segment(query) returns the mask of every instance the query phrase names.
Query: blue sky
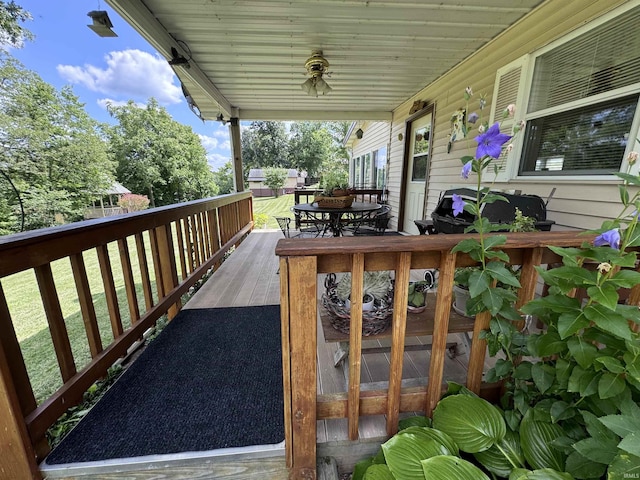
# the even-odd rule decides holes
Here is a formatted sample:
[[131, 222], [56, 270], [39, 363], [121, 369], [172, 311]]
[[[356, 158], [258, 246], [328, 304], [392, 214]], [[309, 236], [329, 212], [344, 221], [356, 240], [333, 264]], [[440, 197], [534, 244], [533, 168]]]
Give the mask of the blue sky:
[[[99, 121], [113, 123], [106, 109], [107, 102], [118, 104], [132, 100], [139, 104], [145, 104], [150, 97], [155, 97], [177, 122], [190, 126], [199, 137], [206, 150], [209, 163], [215, 171], [231, 158], [228, 127], [214, 121], [201, 122], [189, 109], [180, 89], [180, 83], [167, 63], [151, 46], [107, 5], [97, 0], [88, 2], [79, 0], [17, 0], [18, 4], [30, 12], [34, 19], [23, 24], [35, 35], [34, 41], [28, 42], [20, 49], [11, 49], [11, 54], [24, 64], [26, 68], [36, 72], [47, 82], [58, 88], [70, 84], [91, 117]], [[107, 10], [118, 37], [102, 38], [86, 26], [92, 22], [87, 13], [92, 10]]]

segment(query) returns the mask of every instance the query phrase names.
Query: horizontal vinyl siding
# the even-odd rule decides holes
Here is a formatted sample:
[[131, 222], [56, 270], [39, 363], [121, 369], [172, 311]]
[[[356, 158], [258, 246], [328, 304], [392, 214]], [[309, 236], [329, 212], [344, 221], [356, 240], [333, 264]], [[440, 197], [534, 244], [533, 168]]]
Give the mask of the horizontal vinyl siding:
[[353, 153], [352, 157], [357, 157], [364, 154], [372, 152], [388, 145], [389, 139], [389, 132], [390, 126], [389, 122], [366, 122], [360, 127], [364, 131], [363, 138], [354, 140], [353, 147]]
[[[435, 103], [435, 126], [432, 138], [434, 142], [429, 175], [429, 184], [425, 216], [429, 218], [438, 201], [441, 192], [452, 187], [473, 186], [472, 180], [466, 181], [460, 178], [461, 156], [474, 153], [476, 145], [474, 138], [478, 133], [474, 130], [466, 139], [454, 143], [451, 152], [447, 153], [451, 114], [464, 105], [463, 95], [465, 87], [471, 86], [474, 92], [469, 111], [477, 111], [479, 94], [487, 93], [488, 104], [483, 113], [483, 118], [489, 121], [496, 71], [500, 68], [526, 54], [531, 53], [625, 2], [621, 0], [550, 0], [464, 62], [405, 102], [394, 111], [391, 129], [390, 168], [389, 184], [390, 194], [389, 202], [397, 213], [400, 202], [403, 157], [406, 138], [405, 125], [411, 106], [416, 99]], [[558, 179], [538, 183], [513, 181], [495, 185], [498, 189], [520, 190], [524, 193], [536, 194], [546, 199], [554, 186], [556, 192], [548, 207], [548, 218], [555, 221], [558, 229], [593, 228], [600, 225], [602, 220], [616, 216], [619, 210], [618, 186], [614, 181], [586, 186]], [[401, 141], [397, 140], [400, 132], [405, 138]]]

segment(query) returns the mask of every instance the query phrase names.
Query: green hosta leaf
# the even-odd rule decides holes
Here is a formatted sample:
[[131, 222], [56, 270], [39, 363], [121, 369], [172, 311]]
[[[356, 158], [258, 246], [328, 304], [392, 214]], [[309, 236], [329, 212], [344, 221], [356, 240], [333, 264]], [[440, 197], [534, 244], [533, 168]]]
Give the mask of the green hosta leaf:
[[427, 440], [432, 440], [436, 442], [446, 449], [447, 453], [445, 454], [455, 455], [455, 456], [459, 455], [459, 450], [458, 446], [450, 436], [444, 432], [431, 427], [413, 426], [399, 432], [399, 435], [410, 434], [415, 434]]
[[569, 455], [566, 462], [566, 471], [571, 474], [574, 478], [581, 479], [601, 478], [606, 469], [606, 465], [594, 462], [585, 457], [579, 453], [575, 451]]
[[525, 462], [520, 443], [519, 436], [515, 433], [511, 431], [507, 431], [505, 438], [487, 450], [473, 454], [477, 461], [481, 463], [486, 469], [498, 476], [503, 477], [507, 477], [513, 468], [513, 465], [518, 465], [524, 467]]
[[352, 480], [363, 480], [366, 472], [369, 467], [374, 464], [372, 458], [368, 458], [355, 464], [351, 479]]
[[595, 358], [595, 362], [601, 363], [608, 371], [612, 373], [617, 374], [623, 373], [625, 369], [621, 362], [616, 358], [608, 356], [603, 356]]
[[635, 479], [640, 478], [640, 457], [623, 452], [620, 452], [614, 459], [607, 470], [607, 478], [613, 480], [622, 479], [626, 478], [631, 479]]
[[532, 365], [531, 371], [533, 380], [540, 393], [544, 393], [550, 388], [553, 383], [555, 379], [555, 367], [541, 363], [536, 363]]
[[477, 467], [471, 463], [458, 457], [450, 456], [437, 456], [422, 461], [424, 478], [431, 480], [489, 480], [489, 477], [485, 474]]
[[561, 452], [554, 448], [551, 444], [556, 438], [564, 436], [562, 428], [557, 425], [533, 420], [532, 411], [529, 411], [524, 417], [520, 427], [520, 436], [522, 449], [526, 460], [534, 469], [550, 468], [560, 471], [564, 471], [564, 467], [566, 456]]
[[600, 329], [613, 334], [621, 338], [630, 340], [632, 338], [631, 331], [625, 318], [622, 316], [601, 305], [591, 305], [584, 308], [584, 315], [591, 321], [595, 323]]
[[603, 374], [599, 381], [598, 386], [598, 393], [600, 398], [604, 399], [613, 397], [622, 393], [626, 387], [626, 384], [622, 376], [607, 372]]
[[447, 448], [435, 440], [413, 433], [404, 433], [404, 431], [390, 439], [382, 445], [387, 466], [396, 478], [400, 478], [410, 480], [423, 480], [422, 467], [420, 461], [431, 456], [453, 454]]
[[546, 468], [532, 471], [524, 469], [515, 469], [509, 477], [509, 480], [574, 480], [570, 474], [556, 471], [556, 470]]
[[507, 269], [503, 263], [499, 262], [489, 262], [486, 267], [486, 269], [491, 277], [501, 283], [519, 288], [521, 286], [518, 280], [511, 270]]
[[599, 303], [609, 309], [615, 311], [619, 299], [619, 295], [615, 286], [609, 283], [606, 283], [601, 286], [593, 286], [588, 288], [587, 293], [591, 298], [593, 300]]
[[434, 427], [446, 433], [453, 438], [461, 450], [471, 453], [479, 452], [488, 449], [495, 443], [500, 441], [506, 433], [506, 425], [498, 409], [483, 399], [471, 397], [466, 395], [454, 395], [441, 399], [433, 413], [433, 423]]
[[[398, 480], [394, 476], [389, 469], [387, 465], [371, 465], [366, 471], [364, 475], [363, 480]], [[420, 479], [424, 480], [424, 476]]]
[[640, 432], [634, 432], [624, 437], [624, 438], [618, 445], [618, 447], [626, 452], [631, 454], [637, 457], [640, 457]]
[[431, 427], [431, 419], [427, 417], [423, 416], [411, 416], [413, 417], [408, 417], [399, 421], [399, 430], [401, 431], [407, 428], [412, 426], [425, 427]]
[[585, 341], [580, 337], [572, 337], [567, 341], [567, 345], [572, 356], [582, 368], [587, 368], [592, 365], [592, 364], [599, 353], [597, 347], [590, 343]]
[[558, 332], [561, 338], [564, 339], [589, 326], [590, 322], [581, 311], [571, 311], [573, 312], [562, 313], [558, 319]]

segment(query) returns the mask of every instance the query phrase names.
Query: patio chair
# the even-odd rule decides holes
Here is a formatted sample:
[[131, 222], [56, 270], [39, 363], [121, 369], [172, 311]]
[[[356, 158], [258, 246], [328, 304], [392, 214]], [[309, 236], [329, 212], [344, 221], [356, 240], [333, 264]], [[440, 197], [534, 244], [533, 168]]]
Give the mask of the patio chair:
[[279, 226], [285, 238], [315, 237], [319, 236], [320, 232], [316, 226], [304, 228], [302, 227], [298, 230], [292, 229], [290, 226], [292, 219], [289, 217], [274, 217], [278, 223]]
[[353, 235], [383, 235], [388, 227], [389, 222], [392, 216], [390, 214], [392, 208], [388, 205], [383, 205], [373, 216], [363, 218], [354, 222]]

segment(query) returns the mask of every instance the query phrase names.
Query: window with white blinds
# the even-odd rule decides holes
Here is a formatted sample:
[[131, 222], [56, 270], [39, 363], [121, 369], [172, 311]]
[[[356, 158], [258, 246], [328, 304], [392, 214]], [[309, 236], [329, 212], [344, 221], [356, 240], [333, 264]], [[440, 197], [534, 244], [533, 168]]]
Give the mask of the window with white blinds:
[[538, 56], [535, 61], [526, 117], [526, 128], [524, 134], [524, 147], [519, 170], [519, 175], [578, 175], [609, 174], [620, 170], [638, 105], [640, 89], [640, 20], [640, 7], [636, 7]]

